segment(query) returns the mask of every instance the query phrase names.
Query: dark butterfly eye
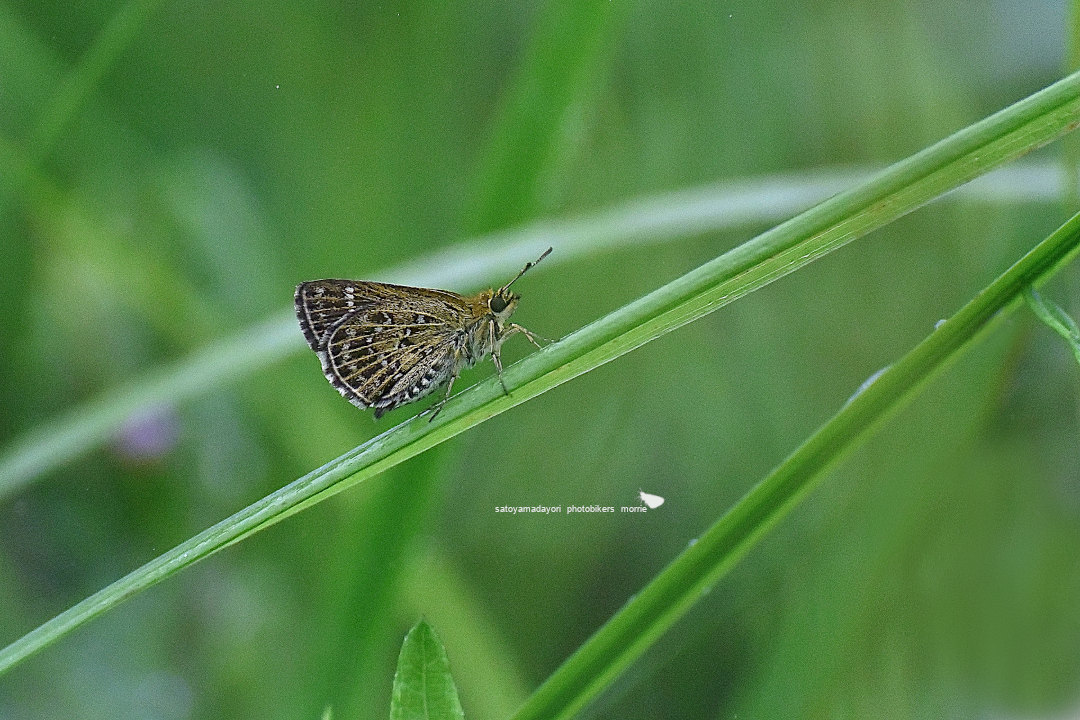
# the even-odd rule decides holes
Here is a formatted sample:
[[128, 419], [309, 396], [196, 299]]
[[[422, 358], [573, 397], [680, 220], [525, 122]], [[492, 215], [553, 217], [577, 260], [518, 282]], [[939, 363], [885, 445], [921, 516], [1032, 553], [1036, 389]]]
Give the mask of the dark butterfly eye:
[[507, 300], [501, 295], [496, 295], [490, 300], [489, 305], [490, 310], [495, 313], [500, 313], [504, 311], [508, 304]]

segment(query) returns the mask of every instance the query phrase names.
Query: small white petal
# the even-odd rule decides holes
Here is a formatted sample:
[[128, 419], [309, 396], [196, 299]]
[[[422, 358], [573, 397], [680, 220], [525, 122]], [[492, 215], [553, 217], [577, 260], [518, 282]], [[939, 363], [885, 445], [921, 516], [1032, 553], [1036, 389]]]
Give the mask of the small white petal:
[[643, 491], [639, 491], [639, 497], [642, 503], [644, 503], [649, 509], [655, 509], [661, 506], [665, 502], [665, 498], [654, 494], [647, 493]]

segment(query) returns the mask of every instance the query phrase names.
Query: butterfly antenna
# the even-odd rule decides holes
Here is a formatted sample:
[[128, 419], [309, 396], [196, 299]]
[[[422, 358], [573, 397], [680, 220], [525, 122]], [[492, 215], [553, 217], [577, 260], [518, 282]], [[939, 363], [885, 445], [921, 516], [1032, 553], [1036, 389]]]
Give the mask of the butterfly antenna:
[[526, 272], [537, 264], [551, 253], [553, 248], [550, 247], [545, 251], [534, 261], [528, 262], [516, 276], [499, 290], [499, 294], [503, 293]]

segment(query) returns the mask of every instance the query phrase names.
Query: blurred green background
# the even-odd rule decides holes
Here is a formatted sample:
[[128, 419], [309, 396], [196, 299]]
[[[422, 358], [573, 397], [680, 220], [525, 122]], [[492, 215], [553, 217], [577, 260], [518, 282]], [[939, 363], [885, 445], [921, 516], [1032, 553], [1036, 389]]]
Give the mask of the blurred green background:
[[[1068, 9], [1061, 3], [935, 1], [463, 3], [25, 2], [0, 6], [0, 453], [51, 419], [289, 308], [295, 283], [321, 277], [381, 278], [384, 270], [485, 233], [547, 218], [588, 217], [638, 197], [742, 178], [891, 163], [1051, 82], [1063, 73]], [[407, 628], [424, 615], [444, 639], [468, 718], [504, 718], [630, 596], [843, 403], [867, 376], [896, 359], [1066, 217], [1060, 202], [1009, 199], [941, 201], [737, 303], [549, 393], [168, 580], [0, 677], [0, 718], [315, 718], [330, 704], [337, 718], [386, 718], [397, 650]], [[857, 452], [584, 715], [603, 718], [930, 717], [1057, 717], [1080, 707], [1080, 509], [1076, 365], [1067, 347], [1023, 312], [975, 346]], [[108, 445], [83, 454], [0, 501], [0, 644], [5, 644], [163, 551], [414, 413], [417, 405], [375, 423], [332, 391], [306, 349], [213, 391], [137, 418]], [[558, 251], [522, 281], [518, 321], [541, 335], [559, 338], [767, 228], [748, 222], [733, 230], [561, 260]], [[494, 512], [498, 505], [635, 504], [639, 488], [668, 498], [650, 514], [515, 516]], [[1078, 274], [1070, 268], [1045, 292], [1077, 316]], [[460, 388], [493, 372], [489, 364], [465, 374]], [[531, 346], [514, 340], [504, 358], [520, 359]], [[1059, 162], [1056, 145], [1031, 161]]]

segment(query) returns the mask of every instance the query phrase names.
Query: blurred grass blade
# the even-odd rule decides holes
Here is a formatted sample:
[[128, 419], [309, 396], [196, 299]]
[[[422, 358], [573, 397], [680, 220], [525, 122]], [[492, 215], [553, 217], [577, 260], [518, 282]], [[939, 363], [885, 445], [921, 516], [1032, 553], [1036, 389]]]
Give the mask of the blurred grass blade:
[[[640, 199], [610, 210], [574, 220], [549, 220], [463, 242], [377, 274], [379, 279], [402, 284], [465, 290], [517, 270], [540, 249], [554, 245], [558, 250], [537, 272], [545, 272], [556, 265], [617, 250], [664, 243], [706, 232], [718, 232], [744, 226], [778, 222], [825, 198], [872, 176], [867, 170], [817, 171], [722, 183]], [[111, 390], [14, 439], [0, 453], [0, 502], [53, 469], [110, 440], [129, 418], [209, 393], [230, 382], [244, 378], [290, 354], [306, 350], [289, 309], [261, 322], [241, 329], [144, 378]], [[982, 177], [962, 189], [967, 197], [994, 202], [1059, 202], [1063, 175], [1059, 167], [1033, 165], [1003, 169]], [[38, 174], [35, 179], [38, 195], [60, 193]], [[19, 163], [4, 163], [4, 149], [15, 151], [0, 138], [0, 167], [24, 167]]]
[[552, 720], [569, 718], [582, 709], [694, 605], [744, 555], [819, 483], [827, 470], [948, 363], [992, 321], [1018, 302], [1032, 283], [1043, 282], [1058, 265], [1075, 255], [1080, 242], [1080, 213], [1037, 246], [905, 356], [862, 387], [831, 420], [826, 423], [639, 592], [566, 661], [513, 716], [513, 720]]
[[450, 671], [448, 659], [444, 647], [435, 632], [426, 621], [420, 620], [407, 634], [402, 646], [394, 679], [390, 718], [394, 720], [464, 720], [464, 715]]
[[[51, 212], [61, 192], [43, 176], [41, 166], [63, 134], [98, 88], [104, 78], [161, 4], [161, 0], [131, 0], [114, 13], [77, 64], [65, 73], [55, 92], [47, 97], [23, 147], [5, 138], [0, 139], [0, 174], [7, 182], [0, 190], [0, 217], [9, 212], [15, 203], [22, 201], [29, 207], [38, 206], [41, 212]], [[22, 48], [29, 44], [28, 31], [16, 17], [0, 6], [0, 40], [13, 49]], [[12, 57], [5, 56], [0, 62], [15, 62]], [[19, 62], [31, 62], [20, 56]]]
[[[1073, 136], [1066, 139], [1063, 148], [1065, 171], [1064, 185], [1062, 195], [1066, 208], [1074, 210], [1080, 207], [1080, 138]], [[1066, 58], [1064, 71], [1069, 74], [1080, 70], [1080, 0], [1072, 0], [1068, 5], [1068, 17], [1066, 27]]]
[[160, 4], [162, 0], [130, 0], [115, 13], [77, 64], [61, 83], [35, 128], [29, 143], [29, 148], [35, 163], [40, 163], [48, 154], [66, 128], [99, 85], [102, 79], [150, 19], [152, 14]]
[[1063, 338], [1069, 345], [1078, 363], [1080, 363], [1080, 329], [1072, 318], [1059, 306], [1045, 299], [1033, 288], [1029, 288], [1025, 293], [1025, 299], [1028, 305], [1040, 320]]
[[[540, 271], [581, 257], [644, 244], [655, 244], [744, 224], [778, 221], [847, 186], [861, 173], [821, 172], [679, 191], [631, 202], [621, 207], [576, 220], [548, 221], [494, 234], [431, 253], [400, 266], [376, 272], [379, 280], [417, 286], [468, 289], [515, 271], [544, 247], [557, 246], [560, 251], [545, 262]], [[110, 440], [130, 418], [210, 392], [305, 348], [291, 308], [211, 343], [188, 356], [141, 379], [109, 391], [17, 437], [0, 452], [0, 503], [49, 471]], [[0, 137], [0, 167], [29, 168], [26, 159]], [[1053, 188], [1057, 183], [1044, 168], [1008, 186]], [[30, 173], [37, 194], [55, 197], [61, 193], [38, 173]], [[989, 184], [984, 191], [994, 198], [999, 193]], [[7, 164], [3, 150], [11, 150], [12, 156]], [[54, 199], [51, 210], [61, 203]]]
[[325, 498], [342, 491], [416, 455], [516, 405], [610, 361], [743, 296], [951, 190], [995, 166], [1046, 143], [1080, 124], [1080, 75], [1075, 74], [890, 167], [858, 187], [839, 194], [558, 341], [506, 369], [503, 377], [512, 394], [504, 395], [495, 376], [458, 394], [432, 423], [416, 417], [389, 430], [200, 533], [58, 615], [0, 651], [0, 673], [98, 615], [182, 569]]
[[273, 362], [303, 345], [302, 338], [297, 337], [294, 316], [290, 313], [246, 329], [238, 335], [209, 344], [177, 366], [162, 368], [136, 385], [126, 387], [78, 407], [66, 415], [52, 420], [17, 439], [0, 458], [0, 501], [26, 485], [30, 480], [104, 442], [116, 434], [128, 420], [155, 408], [167, 407], [182, 399], [205, 392], [219, 384], [246, 376], [256, 369]]
[[540, 197], [545, 194], [543, 184], [559, 153], [559, 144], [565, 141], [573, 108], [597, 102], [583, 96], [601, 85], [594, 78], [604, 67], [603, 57], [615, 46], [610, 40], [631, 4], [599, 0], [581, 0], [570, 3], [548, 3], [541, 6], [533, 37], [494, 127], [474, 184], [475, 196], [466, 214], [466, 232], [484, 232], [517, 224], [537, 215]]

